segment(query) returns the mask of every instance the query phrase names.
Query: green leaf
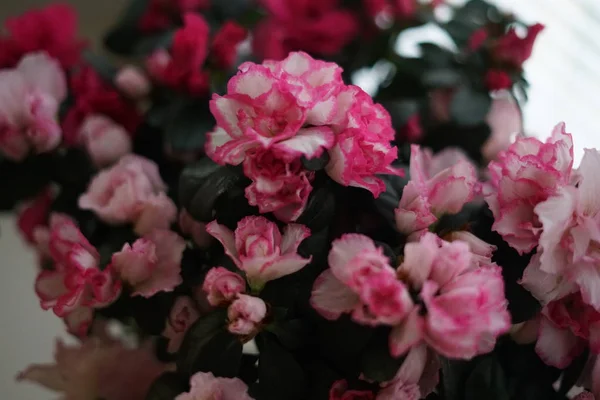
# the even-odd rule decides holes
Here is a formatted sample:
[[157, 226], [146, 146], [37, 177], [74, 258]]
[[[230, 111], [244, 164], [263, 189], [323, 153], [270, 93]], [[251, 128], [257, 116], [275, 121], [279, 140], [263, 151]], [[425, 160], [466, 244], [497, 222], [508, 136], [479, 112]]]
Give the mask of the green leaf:
[[308, 334], [307, 328], [304, 322], [299, 319], [292, 320], [274, 323], [267, 328], [268, 331], [274, 334], [282, 345], [291, 350], [298, 349], [303, 343], [305, 338]]
[[165, 129], [165, 140], [170, 149], [176, 152], [199, 152], [203, 151], [207, 133], [214, 129], [215, 122], [206, 104], [195, 101], [191, 102], [182, 101], [177, 109], [173, 110], [169, 117], [169, 121]]
[[490, 400], [509, 400], [510, 398], [507, 389], [507, 384], [504, 372], [500, 364], [494, 355], [487, 355], [478, 362], [473, 371], [467, 379], [465, 389], [465, 400], [479, 400], [483, 399]]
[[440, 356], [441, 369], [440, 372], [440, 392], [444, 400], [464, 400], [465, 384], [468, 374], [473, 368], [473, 362], [458, 360], [451, 360]]
[[138, 43], [144, 36], [137, 26], [140, 19], [148, 7], [150, 0], [133, 0], [129, 5], [115, 26], [104, 38], [104, 43], [107, 48], [113, 52], [120, 55], [130, 55], [134, 50]]
[[112, 84], [116, 75], [119, 69], [109, 61], [105, 56], [95, 53], [91, 51], [84, 51], [83, 56], [84, 60], [94, 69], [103, 80], [110, 84]]
[[224, 327], [226, 319], [226, 311], [221, 309], [201, 317], [191, 326], [185, 336], [179, 351], [177, 361], [177, 370], [190, 377], [194, 372], [198, 371], [197, 366], [199, 364], [204, 367], [205, 358], [207, 353], [212, 357], [216, 356], [210, 347], [211, 340], [224, 331]]
[[387, 337], [389, 334], [389, 330], [385, 330], [382, 334], [377, 334], [364, 351], [362, 355], [361, 368], [366, 378], [378, 382], [386, 382], [393, 379], [401, 365], [403, 361], [402, 357], [396, 358], [392, 356], [389, 351], [389, 347]]
[[487, 92], [478, 92], [466, 86], [463, 86], [457, 91], [452, 100], [450, 108], [451, 116], [456, 123], [465, 126], [474, 126], [484, 122], [491, 106], [491, 98]]
[[258, 371], [259, 389], [262, 395], [260, 398], [264, 400], [298, 400], [305, 399], [304, 394], [307, 388], [307, 384], [304, 372], [292, 354], [277, 342], [271, 333], [261, 333], [256, 339], [260, 351]]
[[212, 372], [215, 376], [226, 377], [235, 377], [238, 373], [241, 365], [243, 345], [238, 337], [224, 330], [222, 330], [209, 340], [205, 347], [201, 350], [188, 373], [191, 375], [199, 371], [206, 372]]

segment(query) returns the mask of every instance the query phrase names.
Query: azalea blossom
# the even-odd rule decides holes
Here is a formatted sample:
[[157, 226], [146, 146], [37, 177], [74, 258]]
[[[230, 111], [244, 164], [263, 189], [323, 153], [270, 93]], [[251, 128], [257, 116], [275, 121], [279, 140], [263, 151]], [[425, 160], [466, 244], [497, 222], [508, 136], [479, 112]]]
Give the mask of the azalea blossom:
[[247, 38], [248, 34], [247, 30], [245, 28], [233, 21], [226, 21], [215, 35], [211, 43], [210, 56], [214, 61], [217, 66], [225, 69], [229, 69], [233, 67], [237, 58], [239, 45]]
[[60, 144], [62, 134], [57, 118], [59, 106], [66, 97], [66, 78], [57, 61], [51, 58], [45, 53], [32, 53], [25, 56], [14, 69], [0, 70], [0, 152], [7, 157], [15, 161], [21, 161], [31, 153], [41, 153], [51, 151]]
[[554, 129], [551, 137], [544, 143], [532, 137], [518, 139], [494, 161], [489, 164], [490, 184], [484, 191], [485, 198], [494, 216], [495, 221], [492, 228], [501, 235], [505, 241], [522, 254], [530, 252], [537, 246], [542, 226], [534, 211], [535, 207], [556, 193], [560, 187], [570, 184], [573, 161], [573, 145], [571, 135], [565, 132], [565, 124], [559, 124]]
[[127, 348], [119, 341], [96, 337], [88, 337], [81, 344], [67, 345], [57, 339], [53, 364], [34, 364], [18, 374], [17, 380], [33, 382], [53, 391], [61, 393], [64, 399], [80, 400], [101, 398], [108, 400], [143, 400], [153, 381], [166, 370], [165, 366], [155, 359], [152, 346], [144, 346], [137, 348]]
[[39, 272], [35, 284], [35, 290], [40, 300], [41, 307], [46, 310], [52, 309], [56, 315], [64, 319], [71, 333], [81, 336], [85, 334], [92, 320], [93, 308], [99, 308], [106, 307], [117, 299], [121, 290], [121, 282], [115, 276], [114, 270], [109, 266], [103, 270], [99, 269], [99, 255], [97, 251], [87, 240], [69, 217], [59, 214], [52, 214], [50, 221], [50, 230], [49, 249], [54, 265], [54, 270], [43, 270]]
[[138, 234], [142, 235], [154, 229], [167, 229], [177, 216], [177, 209], [173, 202], [164, 194], [166, 187], [160, 176], [158, 168], [154, 162], [137, 155], [126, 155], [116, 164], [110, 168], [102, 171], [92, 179], [87, 192], [79, 197], [79, 207], [85, 210], [90, 210], [97, 214], [104, 222], [111, 224], [121, 224], [132, 222], [136, 224], [135, 229]]
[[228, 329], [231, 333], [242, 336], [248, 336], [256, 333], [267, 313], [267, 307], [264, 301], [260, 298], [242, 294], [237, 294], [237, 298], [229, 305], [227, 314], [229, 322]]
[[132, 98], [137, 99], [143, 98], [149, 94], [151, 89], [151, 83], [143, 70], [137, 66], [131, 65], [126, 65], [118, 71], [114, 81], [116, 86], [127, 95]]
[[410, 174], [411, 179], [405, 187], [398, 207], [395, 212], [397, 229], [401, 232], [409, 234], [426, 229], [444, 214], [457, 214], [466, 203], [472, 200], [479, 190], [479, 184], [474, 166], [468, 161], [466, 156], [455, 153], [441, 153], [435, 156], [427, 149], [422, 149], [417, 145], [411, 145]]
[[499, 61], [509, 64], [516, 68], [521, 68], [522, 64], [531, 56], [535, 41], [539, 33], [544, 29], [544, 25], [538, 23], [529, 27], [525, 38], [520, 38], [517, 34], [514, 28], [512, 28], [501, 38], [497, 41], [492, 50], [494, 58], [495, 58]]
[[[468, 359], [491, 350], [497, 337], [510, 329], [510, 321], [500, 268], [490, 261], [484, 265], [473, 258], [469, 244], [461, 241], [447, 242], [430, 233], [425, 233], [418, 242], [406, 244], [404, 254], [404, 261], [396, 271], [387, 263], [387, 259], [368, 237], [356, 234], [347, 234], [334, 242], [328, 259], [330, 268], [321, 274], [314, 284], [311, 300], [312, 305], [324, 318], [337, 319], [342, 313], [351, 312], [356, 322], [382, 324], [394, 326], [390, 335], [390, 352], [398, 357], [420, 343], [425, 343], [439, 353], [448, 357]], [[370, 289], [379, 294], [375, 302], [365, 295]]]
[[198, 372], [190, 378], [190, 388], [189, 392], [178, 395], [174, 400], [208, 400], [212, 399], [227, 400], [253, 400], [247, 393], [248, 388], [244, 382], [237, 378], [227, 378], [215, 377], [212, 373]]
[[172, 26], [174, 20], [176, 20], [186, 13], [198, 10], [202, 10], [208, 8], [210, 4], [210, 0], [150, 0], [144, 13], [141, 17], [138, 23], [139, 28], [145, 32], [153, 32], [167, 29]]
[[215, 306], [233, 301], [239, 293], [244, 293], [246, 288], [246, 283], [243, 277], [236, 273], [228, 270], [223, 267], [216, 267], [209, 270], [204, 280], [202, 288], [206, 292], [208, 301], [211, 305]]
[[19, 207], [17, 218], [17, 226], [22, 237], [30, 244], [34, 245], [36, 244], [35, 233], [36, 229], [47, 226], [50, 212], [50, 208], [52, 204], [54, 195], [51, 187], [47, 187], [34, 198]]
[[269, 281], [274, 280], [298, 271], [310, 262], [313, 257], [305, 258], [301, 257], [297, 252], [299, 246], [303, 240], [310, 236], [310, 230], [302, 224], [289, 224], [283, 229], [283, 236], [276, 224], [261, 216], [247, 216], [239, 222], [234, 232], [214, 221], [206, 226], [207, 232], [221, 242], [227, 255], [232, 259], [237, 267], [245, 273], [248, 282], [253, 291], [258, 291]]
[[123, 156], [131, 152], [132, 144], [131, 138], [124, 128], [105, 116], [99, 115], [90, 115], [83, 121], [79, 137], [95, 165], [99, 167], [104, 167], [116, 162]]
[[134, 289], [133, 295], [139, 295], [145, 297], [150, 297], [161, 291], [170, 292], [183, 281], [180, 275], [180, 265], [184, 250], [186, 246], [184, 240], [173, 231], [156, 229], [142, 238], [137, 240], [131, 245], [126, 243], [120, 252], [115, 253], [112, 257], [111, 266], [121, 279]]

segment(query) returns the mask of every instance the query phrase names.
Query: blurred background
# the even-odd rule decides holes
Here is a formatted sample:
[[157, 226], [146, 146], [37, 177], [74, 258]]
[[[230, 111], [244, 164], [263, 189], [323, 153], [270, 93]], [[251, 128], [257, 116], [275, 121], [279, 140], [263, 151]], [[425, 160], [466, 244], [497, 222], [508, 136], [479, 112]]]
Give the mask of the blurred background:
[[[526, 134], [543, 138], [549, 135], [553, 126], [560, 121], [566, 121], [568, 131], [574, 134], [576, 163], [581, 159], [584, 148], [600, 147], [600, 135], [595, 132], [600, 106], [600, 44], [597, 39], [600, 35], [600, 2], [596, 0], [489, 0], [502, 8], [516, 13], [525, 23], [541, 22], [547, 26], [536, 43], [532, 58], [526, 64], [526, 76], [530, 83], [529, 100], [524, 109]], [[34, 255], [26, 250], [14, 228], [15, 219], [8, 215], [0, 215], [0, 262], [4, 271], [0, 286], [3, 300], [0, 304], [1, 329], [0, 352], [3, 358], [0, 364], [0, 399], [37, 400], [53, 398], [53, 394], [28, 384], [16, 385], [14, 375], [30, 363], [51, 361], [55, 337], [65, 337], [62, 322], [51, 313], [42, 311], [32, 288], [36, 271]], [[101, 34], [114, 22], [126, 0], [70, 0], [80, 13], [80, 35], [96, 45]], [[2, 0], [0, 4], [0, 21], [33, 7], [48, 4], [50, 0], [24, 0], [16, 1]], [[430, 27], [411, 35], [421, 41], [431, 38], [443, 40], [435, 30]], [[458, 4], [463, 1], [447, 1]]]

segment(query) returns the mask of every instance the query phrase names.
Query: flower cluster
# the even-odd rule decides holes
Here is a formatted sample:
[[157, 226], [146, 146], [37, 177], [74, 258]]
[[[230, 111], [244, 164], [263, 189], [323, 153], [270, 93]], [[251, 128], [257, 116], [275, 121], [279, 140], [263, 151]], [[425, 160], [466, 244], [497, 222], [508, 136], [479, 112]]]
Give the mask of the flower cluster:
[[219, 164], [243, 165], [245, 175], [253, 181], [246, 189], [246, 196], [250, 204], [258, 206], [261, 213], [272, 212], [283, 222], [295, 221], [304, 209], [312, 188], [311, 184], [314, 174], [303, 166], [302, 160], [322, 157], [327, 150], [329, 161], [324, 169], [331, 178], [342, 185], [366, 188], [377, 197], [385, 188], [384, 183], [374, 175], [385, 173], [399, 173], [389, 165], [397, 156], [395, 148], [389, 145], [394, 136], [389, 115], [382, 107], [373, 103], [371, 98], [358, 87], [345, 85], [341, 78], [341, 70], [337, 65], [315, 60], [304, 53], [293, 53], [281, 62], [268, 61], [261, 65], [246, 63], [240, 66], [240, 71], [228, 84], [227, 95], [215, 96], [209, 105], [217, 121], [217, 127], [209, 136], [205, 152]]

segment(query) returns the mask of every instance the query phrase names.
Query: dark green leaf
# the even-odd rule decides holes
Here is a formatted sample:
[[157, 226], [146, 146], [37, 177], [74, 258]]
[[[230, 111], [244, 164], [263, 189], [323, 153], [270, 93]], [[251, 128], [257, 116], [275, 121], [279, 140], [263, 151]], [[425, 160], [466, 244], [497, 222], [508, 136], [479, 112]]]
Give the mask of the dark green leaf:
[[428, 66], [435, 68], [442, 69], [449, 67], [451, 65], [454, 58], [454, 53], [433, 43], [419, 43], [422, 53], [422, 57]]
[[188, 390], [188, 386], [187, 379], [173, 372], [167, 372], [156, 379], [150, 387], [148, 393], [145, 398], [147, 400], [172, 400], [180, 394]]
[[335, 197], [330, 187], [326, 186], [313, 191], [310, 196], [305, 209], [301, 216], [298, 218], [297, 222], [305, 225], [313, 231], [319, 231], [330, 225], [333, 219], [335, 210]]
[[204, 362], [203, 358], [205, 354], [215, 355], [209, 348], [209, 344], [214, 337], [223, 332], [226, 319], [226, 312], [223, 310], [217, 310], [201, 317], [190, 327], [185, 336], [179, 351], [177, 362], [177, 370], [182, 373], [189, 376], [197, 371], [196, 367], [200, 362]]
[[119, 69], [109, 61], [106, 57], [102, 55], [88, 50], [83, 52], [83, 58], [98, 74], [106, 83], [112, 84], [116, 75]]
[[168, 147], [175, 152], [199, 152], [203, 151], [207, 133], [214, 129], [215, 122], [207, 107], [200, 105], [196, 102], [182, 102], [179, 108], [169, 115], [169, 122], [165, 129], [165, 140]]
[[299, 319], [280, 322], [276, 322], [267, 328], [268, 331], [274, 334], [282, 345], [288, 349], [293, 350], [297, 349], [304, 343], [308, 331], [305, 323]]
[[171, 47], [173, 38], [175, 31], [173, 30], [168, 30], [168, 31], [158, 34], [142, 37], [136, 45], [134, 53], [142, 56], [150, 54], [157, 49], [168, 49]]
[[564, 370], [560, 384], [560, 387], [558, 391], [559, 394], [566, 395], [577, 382], [578, 381], [587, 362], [589, 357], [589, 348], [587, 348]]
[[114, 27], [104, 38], [104, 45], [111, 51], [120, 55], [129, 55], [133, 53], [135, 48], [144, 35], [138, 28], [139, 21], [142, 16], [148, 7], [150, 0], [132, 0], [122, 16]]
[[501, 366], [493, 355], [489, 355], [484, 357], [478, 362], [473, 371], [467, 379], [465, 389], [465, 400], [479, 400], [483, 399], [490, 400], [510, 400], [507, 390], [507, 384], [504, 372]]
[[469, 126], [474, 126], [484, 122], [491, 106], [491, 98], [487, 92], [478, 92], [466, 86], [463, 86], [457, 91], [452, 100], [450, 108], [451, 118], [460, 125]]
[[235, 377], [238, 373], [240, 368], [242, 357], [242, 344], [239, 338], [225, 330], [221, 330], [207, 342], [205, 346], [197, 353], [197, 357], [193, 363], [191, 369], [182, 370], [182, 372], [191, 375], [197, 372], [212, 372], [215, 376], [226, 377]]
[[307, 384], [304, 372], [292, 354], [278, 343], [272, 335], [268, 333], [262, 333], [256, 338], [260, 353], [259, 357], [258, 376], [261, 399], [268, 400], [300, 400], [305, 399], [305, 393], [307, 388]]
[[378, 382], [386, 382], [392, 380], [403, 362], [403, 358], [396, 358], [392, 356], [389, 351], [389, 347], [387, 337], [389, 334], [389, 330], [385, 330], [382, 334], [377, 334], [363, 352], [361, 363], [361, 369], [366, 378]]
[[460, 360], [451, 360], [440, 356], [441, 369], [440, 372], [440, 392], [444, 400], [464, 400], [465, 387], [465, 383], [469, 374], [473, 367], [471, 362]]

